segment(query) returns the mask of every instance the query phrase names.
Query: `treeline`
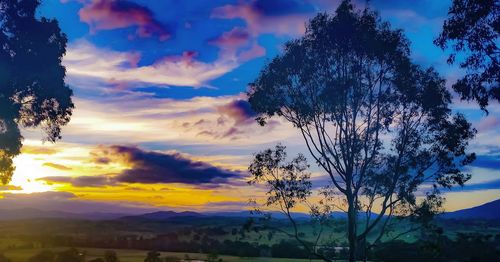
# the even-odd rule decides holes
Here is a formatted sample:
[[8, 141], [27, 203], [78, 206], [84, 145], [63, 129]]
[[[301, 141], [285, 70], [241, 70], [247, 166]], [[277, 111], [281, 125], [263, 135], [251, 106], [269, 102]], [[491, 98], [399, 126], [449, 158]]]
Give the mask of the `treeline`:
[[[278, 243], [268, 245], [264, 244], [251, 243], [237, 240], [227, 240], [221, 241], [205, 236], [198, 240], [183, 240], [178, 238], [176, 234], [159, 235], [149, 239], [139, 238], [121, 237], [114, 240], [84, 241], [69, 237], [62, 238], [54, 237], [48, 241], [57, 240], [57, 246], [76, 246], [84, 248], [125, 249], [152, 250], [187, 253], [221, 254], [242, 257], [260, 257], [293, 258], [305, 259], [312, 258], [302, 247], [299, 243], [283, 240]], [[373, 261], [405, 261], [409, 262], [416, 261], [495, 261], [500, 255], [500, 235], [468, 234], [458, 233], [455, 238], [451, 239], [443, 234], [413, 243], [401, 241], [393, 241], [379, 244], [372, 249], [367, 257]], [[344, 249], [337, 250], [323, 247], [321, 251], [325, 257], [333, 259], [348, 259], [348, 250]], [[49, 247], [55, 243], [46, 243], [42, 246]], [[54, 260], [31, 260], [31, 262], [42, 261], [56, 261]], [[67, 242], [58, 242], [62, 240]], [[7, 260], [0, 260], [2, 262]]]

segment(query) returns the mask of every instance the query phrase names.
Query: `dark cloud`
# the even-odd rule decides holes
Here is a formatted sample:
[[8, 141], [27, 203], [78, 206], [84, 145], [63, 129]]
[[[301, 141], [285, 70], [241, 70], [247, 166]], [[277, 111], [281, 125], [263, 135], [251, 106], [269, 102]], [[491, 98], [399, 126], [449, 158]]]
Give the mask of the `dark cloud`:
[[500, 189], [500, 179], [498, 179], [496, 180], [483, 182], [481, 183], [467, 184], [467, 183], [462, 187], [455, 187], [451, 190], [454, 191], [472, 191], [483, 190]]
[[42, 165], [45, 166], [60, 170], [65, 171], [71, 170], [71, 168], [63, 165], [49, 162], [47, 162]]
[[122, 146], [111, 146], [106, 150], [107, 154], [118, 156], [123, 159], [119, 161], [124, 161], [132, 167], [125, 170], [114, 177], [114, 181], [122, 183], [142, 183], [146, 184], [165, 183], [180, 183], [196, 185], [208, 184], [217, 185], [230, 183], [229, 179], [239, 177], [241, 173], [219, 168], [205, 162], [191, 160], [176, 153], [169, 154], [142, 150], [136, 147]]
[[223, 47], [237, 47], [245, 44], [249, 41], [250, 35], [246, 29], [238, 27], [235, 28], [230, 31], [226, 32], [225, 32], [220, 36], [218, 38], [210, 40], [209, 43], [212, 44]]
[[490, 156], [486, 156], [482, 155], [484, 156], [477, 156], [476, 160], [470, 165], [472, 166], [484, 168], [495, 169], [500, 169], [500, 155]]
[[231, 127], [230, 129], [225, 132], [222, 136], [224, 138], [230, 137], [230, 138], [234, 139], [238, 139], [238, 135], [243, 135], [244, 133], [245, 132], [235, 127]]
[[275, 0], [271, 1], [267, 0], [257, 0], [252, 2], [251, 6], [257, 11], [263, 15], [270, 16], [279, 16], [284, 15], [295, 14], [310, 13], [315, 11], [315, 7], [308, 2], [310, 1], [298, 0]]
[[236, 124], [248, 123], [253, 121], [257, 114], [253, 111], [249, 102], [244, 100], [239, 99], [231, 102], [225, 105], [218, 107], [218, 110], [221, 114], [226, 115], [235, 120]]
[[66, 183], [70, 184], [75, 187], [101, 187], [109, 185], [112, 185], [116, 183], [113, 177], [108, 175], [102, 175], [98, 176], [80, 176], [76, 177], [58, 176], [54, 176], [39, 178], [38, 180], [45, 181], [49, 183]]
[[81, 21], [86, 22], [91, 28], [91, 30], [109, 30], [121, 28], [125, 28], [133, 26], [137, 27], [136, 34], [140, 37], [150, 37], [154, 35], [159, 37], [161, 41], [168, 39], [171, 35], [170, 30], [164, 25], [155, 19], [151, 10], [145, 7], [129, 1], [123, 0], [93, 0], [81, 9], [79, 13]]

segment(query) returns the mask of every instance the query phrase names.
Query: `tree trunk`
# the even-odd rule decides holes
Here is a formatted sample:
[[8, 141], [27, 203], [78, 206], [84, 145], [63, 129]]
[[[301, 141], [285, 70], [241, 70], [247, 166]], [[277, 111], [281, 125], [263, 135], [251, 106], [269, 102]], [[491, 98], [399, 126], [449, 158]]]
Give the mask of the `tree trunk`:
[[348, 222], [347, 220], [348, 227], [348, 231], [349, 253], [349, 261], [351, 262], [355, 262], [356, 260], [356, 256], [357, 234], [356, 230], [357, 226], [357, 212], [353, 198], [348, 196], [347, 198], [348, 200]]

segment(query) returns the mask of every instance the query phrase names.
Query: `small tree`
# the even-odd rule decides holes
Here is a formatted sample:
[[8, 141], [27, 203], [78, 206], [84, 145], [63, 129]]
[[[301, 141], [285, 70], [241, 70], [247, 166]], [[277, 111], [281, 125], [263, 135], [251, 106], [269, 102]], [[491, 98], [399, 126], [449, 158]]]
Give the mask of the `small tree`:
[[463, 100], [473, 100], [477, 101], [482, 109], [485, 109], [488, 104], [490, 99], [500, 101], [500, 89], [499, 85], [500, 73], [500, 51], [497, 45], [500, 33], [500, 5], [498, 1], [494, 0], [454, 0], [452, 5], [448, 11], [449, 17], [444, 23], [443, 30], [439, 36], [434, 42], [438, 46], [445, 50], [450, 43], [452, 48], [452, 53], [449, 57], [448, 62], [450, 64], [454, 63], [457, 53], [461, 53], [466, 55], [465, 59], [460, 63], [460, 67], [467, 70], [467, 74], [452, 85], [454, 90], [458, 92]]
[[[294, 239], [307, 251], [309, 256], [319, 257], [327, 261], [330, 260], [317, 251], [316, 247], [323, 234], [323, 227], [326, 219], [320, 219], [329, 213], [322, 211], [307, 202], [312, 193], [312, 184], [310, 180], [310, 174], [307, 169], [309, 168], [305, 157], [301, 154], [289, 161], [287, 161], [286, 147], [279, 144], [273, 149], [268, 149], [256, 154], [248, 169], [252, 177], [249, 181], [250, 185], [260, 184], [264, 184], [267, 190], [266, 194], [267, 198], [264, 205], [273, 209], [277, 209], [291, 223], [292, 229], [292, 233], [285, 229], [272, 226], [263, 227], [269, 231], [269, 238], [272, 238], [272, 232], [276, 231]], [[315, 235], [315, 242], [309, 241], [304, 238], [304, 233], [300, 231], [299, 225], [293, 215], [292, 211], [300, 205], [304, 205], [307, 208], [311, 208], [311, 213], [315, 219], [312, 222], [315, 227], [318, 223], [320, 228]], [[256, 208], [255, 212], [264, 215], [263, 220], [267, 222], [271, 219], [271, 214]]]
[[65, 68], [61, 64], [62, 57], [65, 53], [67, 38], [61, 31], [56, 20], [35, 17], [35, 11], [40, 4], [40, 0], [0, 0], [0, 63], [0, 179], [3, 184], [9, 182], [14, 170], [12, 158], [20, 153], [23, 138], [20, 131], [20, 127], [35, 127], [42, 126], [47, 135], [46, 140], [54, 142], [60, 138], [61, 127], [68, 123], [74, 106], [71, 99], [72, 91], [64, 82], [65, 74]]
[[[462, 185], [471, 176], [462, 172], [461, 167], [474, 161], [475, 155], [466, 153], [467, 142], [474, 137], [475, 131], [461, 114], [452, 114], [450, 107], [452, 97], [445, 87], [445, 82], [432, 68], [424, 69], [410, 61], [409, 43], [400, 30], [393, 30], [372, 11], [368, 9], [357, 12], [348, 0], [341, 3], [334, 16], [320, 14], [311, 20], [303, 37], [286, 44], [282, 55], [278, 56], [265, 66], [256, 80], [251, 84], [248, 93], [249, 101], [255, 111], [259, 113], [258, 121], [264, 126], [268, 119], [276, 115], [293, 124], [299, 131], [311, 155], [331, 181], [331, 192], [326, 192], [325, 196], [340, 195], [347, 206], [347, 234], [349, 245], [349, 261], [356, 261], [358, 244], [368, 248], [379, 240], [396, 216], [418, 219], [426, 217], [438, 211], [442, 203], [440, 188], [449, 188], [455, 185]], [[367, 242], [367, 234], [378, 235], [372, 243]], [[359, 223], [359, 212], [365, 212], [363, 224]], [[327, 196], [324, 205], [332, 204]]]

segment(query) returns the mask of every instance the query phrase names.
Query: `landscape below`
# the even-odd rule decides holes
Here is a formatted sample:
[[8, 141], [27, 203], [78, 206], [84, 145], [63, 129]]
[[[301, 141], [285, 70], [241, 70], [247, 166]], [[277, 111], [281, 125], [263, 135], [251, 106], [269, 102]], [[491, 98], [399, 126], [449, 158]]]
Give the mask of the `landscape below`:
[[[108, 250], [113, 250], [122, 262], [144, 261], [146, 257], [156, 254], [166, 261], [298, 261], [310, 259], [299, 244], [274, 228], [292, 232], [291, 223], [277, 215], [263, 227], [257, 216], [244, 211], [235, 212], [206, 213], [162, 211], [139, 215], [108, 214], [104, 213], [80, 214], [29, 209], [2, 210], [3, 218], [0, 222], [0, 249], [4, 258], [14, 262], [28, 261], [33, 262], [41, 261], [33, 258], [38, 254], [67, 252], [76, 247], [73, 251], [82, 256], [83, 261], [107, 261], [98, 259]], [[486, 261], [499, 256], [497, 248], [500, 243], [500, 199], [477, 207], [441, 214], [433, 225], [438, 229], [431, 232], [427, 229], [406, 234], [396, 240], [390, 239], [412, 225], [403, 222], [395, 228], [373, 249], [371, 257], [385, 261], [425, 261], [433, 255], [433, 249], [439, 248], [446, 258], [469, 258], [473, 261]], [[345, 227], [345, 215], [339, 212], [333, 214], [328, 228], [329, 234], [317, 248], [322, 249], [322, 253], [336, 259], [346, 258]], [[297, 219], [302, 237], [312, 242], [317, 230], [310, 222], [307, 214], [296, 213]], [[475, 249], [476, 244], [482, 248]]]

